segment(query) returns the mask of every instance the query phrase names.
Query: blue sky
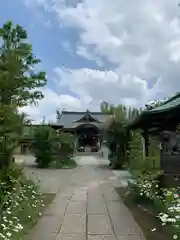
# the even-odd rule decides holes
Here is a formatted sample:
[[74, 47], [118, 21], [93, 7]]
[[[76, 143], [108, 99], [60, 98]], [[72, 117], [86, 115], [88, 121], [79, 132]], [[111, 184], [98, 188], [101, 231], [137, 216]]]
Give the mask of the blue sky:
[[[79, 40], [79, 30], [71, 27], [60, 27], [61, 23], [58, 21], [57, 16], [52, 13], [46, 11], [42, 8], [35, 9], [26, 7], [25, 2], [26, 1], [20, 0], [13, 1], [9, 0], [1, 2], [0, 15], [0, 23], [4, 23], [8, 20], [12, 20], [14, 24], [19, 24], [27, 30], [28, 34], [28, 38], [33, 47], [33, 51], [36, 56], [42, 60], [42, 61], [39, 67], [47, 72], [48, 78], [48, 86], [56, 91], [56, 87], [52, 79], [57, 76], [54, 72], [54, 68], [61, 66], [65, 68], [75, 69], [80, 68], [97, 68], [96, 62], [88, 60], [76, 54], [75, 53], [76, 49], [76, 45]], [[67, 88], [63, 88], [62, 90], [64, 94], [68, 94], [75, 95]]]
[[39, 103], [38, 107], [28, 106], [24, 109], [34, 120], [39, 121], [44, 115], [49, 120], [54, 120], [56, 109], [77, 110], [99, 110], [100, 103], [104, 100], [114, 104], [124, 104], [137, 107], [142, 106], [149, 101], [167, 97], [177, 92], [180, 87], [179, 77], [180, 73], [180, 28], [179, 9], [174, 1], [140, 0], [136, 0], [136, 4], [132, 4], [132, 0], [111, 0], [35, 0], [7, 0], [1, 2], [0, 15], [0, 21], [1, 25], [8, 20], [12, 20], [14, 24], [18, 24], [24, 27], [28, 32], [28, 38], [33, 47], [33, 53], [43, 61], [38, 68], [46, 71], [48, 78], [48, 85], [43, 89], [44, 99]]

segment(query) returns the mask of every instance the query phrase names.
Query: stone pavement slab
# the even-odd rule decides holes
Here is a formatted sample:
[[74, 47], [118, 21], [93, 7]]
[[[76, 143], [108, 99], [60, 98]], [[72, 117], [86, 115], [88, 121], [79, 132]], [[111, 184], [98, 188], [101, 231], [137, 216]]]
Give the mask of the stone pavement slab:
[[142, 234], [142, 232], [140, 228], [136, 222], [132, 219], [132, 215], [131, 217], [126, 217], [126, 215], [122, 214], [120, 218], [118, 215], [111, 215], [111, 219], [115, 234], [119, 235], [124, 234], [124, 235], [135, 234]]
[[118, 235], [117, 238], [117, 240], [144, 240], [144, 238], [140, 235]]
[[86, 240], [86, 237], [84, 233], [84, 235], [82, 234], [69, 234], [63, 235], [65, 234], [60, 234], [57, 238], [56, 240]]
[[84, 214], [85, 216], [86, 212], [86, 202], [70, 202], [67, 208], [67, 214]]
[[92, 198], [92, 200], [88, 202], [87, 207], [87, 213], [96, 214], [107, 214], [107, 209], [105, 203], [101, 201], [94, 201]]
[[118, 194], [114, 189], [109, 187], [110, 186], [104, 186], [103, 188], [102, 186], [102, 191], [105, 198], [106, 202], [112, 202], [119, 201], [120, 198]]
[[128, 208], [121, 202], [121, 201], [120, 199], [118, 203], [117, 201], [115, 202], [106, 202], [106, 206], [111, 217], [112, 216], [117, 216], [117, 217], [122, 215], [127, 217], [128, 215], [131, 219], [132, 217], [132, 215]]
[[57, 195], [54, 201], [52, 202], [65, 202], [69, 201], [72, 197], [73, 194], [71, 193], [63, 193], [58, 195]]
[[77, 214], [66, 214], [64, 217], [64, 218], [60, 231], [60, 235], [61, 233], [66, 234], [70, 234], [68, 233], [77, 234], [85, 234], [86, 228], [86, 217], [85, 215]]
[[56, 240], [56, 237], [59, 231], [59, 229], [63, 221], [63, 217], [61, 216], [45, 216], [41, 218], [41, 219], [34, 228], [33, 230], [28, 237], [28, 240]]
[[76, 201], [81, 202], [86, 202], [87, 200], [87, 193], [81, 192], [77, 193], [77, 192], [72, 196], [71, 201], [78, 202]]
[[116, 236], [112, 235], [88, 235], [88, 240], [117, 240]]
[[35, 232], [37, 233], [30, 234], [30, 236], [26, 239], [31, 240], [56, 240], [57, 236], [58, 235], [53, 233], [39, 232]]
[[88, 214], [88, 234], [100, 234], [104, 235], [113, 234], [113, 230], [112, 229], [110, 220], [108, 215], [91, 214]]
[[56, 196], [50, 206], [46, 209], [44, 214], [34, 229], [28, 240], [112, 240], [144, 240], [141, 229], [134, 220], [132, 215], [128, 208], [123, 203], [115, 190], [115, 186], [117, 186], [118, 181], [113, 172], [103, 165], [103, 159], [99, 159], [98, 157], [87, 156], [81, 158], [79, 161], [82, 165], [72, 170], [65, 170], [55, 171], [53, 178], [49, 177], [49, 170], [38, 173], [42, 177], [41, 181], [45, 180], [43, 187], [46, 183], [51, 191], [56, 191]]
[[68, 205], [68, 202], [53, 202], [53, 204], [50, 204], [47, 208], [44, 213], [44, 215], [51, 215], [55, 216], [57, 215], [64, 216], [66, 209]]

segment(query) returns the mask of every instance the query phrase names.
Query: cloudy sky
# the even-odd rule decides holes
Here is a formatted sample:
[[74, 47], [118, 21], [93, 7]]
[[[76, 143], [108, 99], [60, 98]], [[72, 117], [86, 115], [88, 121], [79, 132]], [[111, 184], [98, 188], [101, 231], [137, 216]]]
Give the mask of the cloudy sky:
[[1, 2], [0, 11], [0, 23], [10, 20], [23, 26], [28, 31], [29, 39], [33, 46], [33, 52], [43, 61], [38, 68], [46, 71], [48, 76], [48, 84], [44, 90], [44, 99], [40, 102], [38, 107], [27, 106], [25, 110], [35, 121], [40, 121], [44, 115], [48, 121], [55, 119], [55, 112], [57, 108], [69, 110], [99, 110], [100, 101], [105, 100], [113, 104], [123, 103], [134, 106], [141, 106], [151, 100], [161, 99], [172, 95], [180, 90], [180, 8], [177, 0], [72, 0], [5, 0]]

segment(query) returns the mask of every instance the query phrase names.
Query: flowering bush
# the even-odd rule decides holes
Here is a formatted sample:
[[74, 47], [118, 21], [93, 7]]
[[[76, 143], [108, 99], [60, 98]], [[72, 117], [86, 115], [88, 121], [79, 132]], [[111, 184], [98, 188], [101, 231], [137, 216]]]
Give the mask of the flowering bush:
[[[132, 189], [135, 194], [136, 200], [147, 200], [152, 202], [150, 203], [153, 203], [154, 210], [155, 210], [157, 214], [157, 218], [161, 221], [162, 225], [163, 226], [168, 225], [166, 224], [173, 226], [174, 232], [172, 239], [180, 239], [180, 194], [180, 188], [166, 189], [162, 189], [160, 190], [158, 183], [156, 180], [151, 180], [143, 178], [138, 178], [136, 182], [136, 183], [133, 184], [133, 188]], [[153, 229], [154, 232], [157, 229]]]
[[171, 224], [174, 228], [174, 232], [173, 239], [180, 239], [180, 199], [179, 197], [180, 189], [178, 186], [175, 190], [175, 188], [169, 189], [165, 189], [163, 192], [164, 197], [163, 201], [166, 207], [167, 211], [165, 212], [160, 212], [157, 217], [159, 218], [162, 223], [163, 226], [167, 224]]
[[151, 200], [155, 198], [158, 194], [158, 185], [157, 181], [153, 180], [150, 181], [146, 179], [139, 179], [136, 186], [139, 190], [139, 195]]
[[142, 198], [145, 200], [152, 200], [158, 197], [160, 197], [160, 191], [158, 183], [158, 180], [155, 180], [163, 173], [160, 171], [158, 171], [154, 174], [150, 172], [148, 172], [144, 170], [139, 173], [138, 174], [136, 177], [136, 181], [130, 187], [131, 191], [135, 192], [134, 193], [134, 197], [140, 200]]
[[42, 210], [44, 206], [43, 201], [41, 194], [37, 190], [37, 186], [30, 180], [25, 179], [25, 177], [20, 180], [15, 179], [11, 179], [14, 185], [12, 189], [7, 187], [7, 182], [0, 182], [0, 189], [4, 189], [3, 194], [3, 198], [1, 198], [0, 209], [0, 239], [9, 240], [21, 239], [27, 232], [30, 227], [35, 224], [37, 219], [41, 214]]

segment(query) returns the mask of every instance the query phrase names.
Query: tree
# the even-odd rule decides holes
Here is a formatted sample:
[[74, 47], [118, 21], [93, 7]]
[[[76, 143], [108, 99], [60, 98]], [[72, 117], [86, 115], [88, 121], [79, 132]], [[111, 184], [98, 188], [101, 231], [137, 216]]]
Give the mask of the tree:
[[110, 150], [110, 163], [112, 167], [117, 168], [121, 168], [123, 165], [126, 159], [126, 152], [128, 148], [128, 144], [130, 135], [130, 133], [126, 127], [129, 122], [133, 120], [140, 114], [140, 110], [135, 108], [127, 108], [124, 104], [120, 104], [116, 106], [111, 104], [109, 104], [106, 102], [102, 102], [100, 107], [102, 112], [106, 113], [110, 113], [112, 114], [106, 122], [104, 127], [107, 134], [107, 143]]
[[140, 109], [129, 107], [128, 112], [128, 122], [131, 122], [139, 116], [140, 116], [140, 115], [142, 111], [141, 109]]
[[14, 104], [18, 107], [26, 106], [30, 103], [37, 103], [37, 100], [43, 99], [43, 93], [37, 88], [42, 88], [46, 83], [46, 77], [45, 72], [36, 72], [35, 69], [36, 65], [41, 61], [35, 57], [32, 52], [32, 47], [27, 41], [27, 33], [21, 26], [17, 25], [13, 28], [12, 22], [9, 21], [4, 24], [2, 28], [0, 28], [0, 38], [2, 42], [0, 49], [0, 96], [1, 104], [9, 105], [10, 104]]
[[25, 115], [19, 114], [18, 109], [29, 104], [37, 104], [38, 100], [42, 100], [43, 96], [41, 89], [46, 83], [46, 77], [45, 72], [36, 72], [35, 67], [41, 61], [35, 57], [32, 52], [32, 47], [27, 41], [27, 33], [21, 26], [17, 25], [14, 28], [11, 21], [7, 21], [0, 29], [0, 100], [0, 145], [1, 157], [0, 161], [1, 167], [8, 167], [11, 161], [13, 151], [19, 136], [22, 132], [23, 125], [25, 120]]
[[54, 129], [53, 129], [49, 126], [42, 124], [41, 126], [36, 128], [35, 132], [34, 137], [33, 147], [36, 160], [36, 162], [39, 166], [40, 167], [48, 167], [54, 160], [54, 156], [53, 152], [56, 138], [56, 133]]

